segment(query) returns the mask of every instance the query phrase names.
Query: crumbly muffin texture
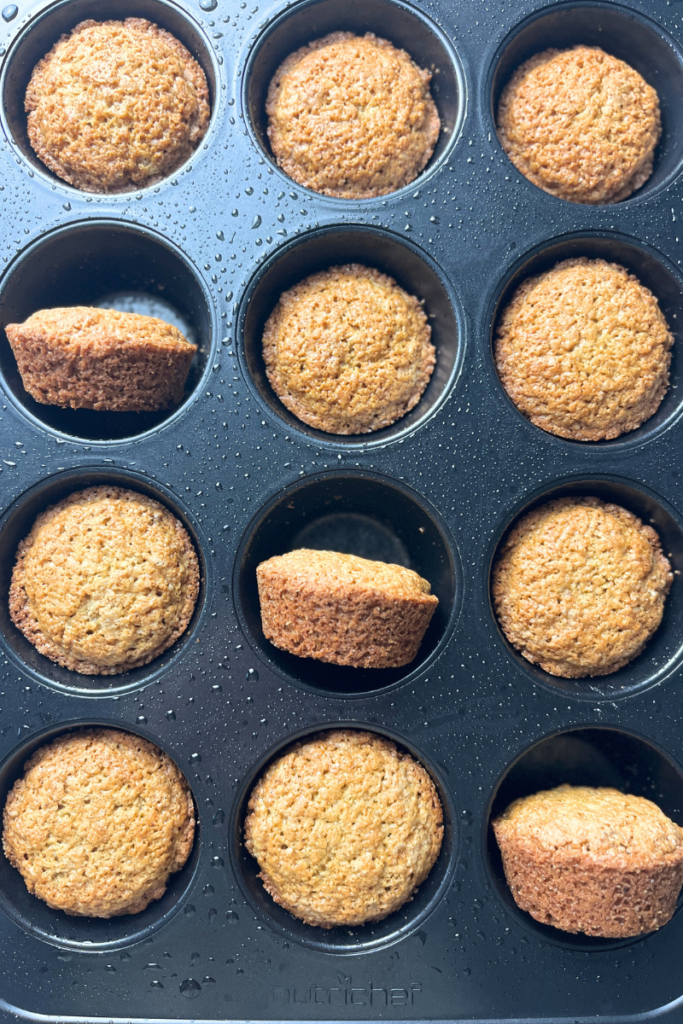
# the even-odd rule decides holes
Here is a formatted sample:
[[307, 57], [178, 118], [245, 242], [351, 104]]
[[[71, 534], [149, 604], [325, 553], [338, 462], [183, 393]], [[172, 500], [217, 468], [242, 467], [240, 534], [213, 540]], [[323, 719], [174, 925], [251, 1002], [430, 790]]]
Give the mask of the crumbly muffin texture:
[[111, 729], [81, 729], [61, 736], [37, 750], [26, 764], [24, 776], [13, 785], [4, 808], [3, 850], [9, 861], [21, 874], [29, 891], [52, 907], [70, 915], [106, 918], [140, 912], [164, 894], [170, 875], [183, 867], [192, 849], [195, 824], [194, 805], [187, 782], [172, 760], [154, 745], [137, 736]]
[[434, 783], [424, 768], [389, 740], [372, 733], [353, 730], [333, 730], [300, 742], [270, 765], [252, 791], [245, 827], [245, 846], [258, 862], [264, 886], [276, 902], [307, 923], [324, 928], [358, 925], [382, 919], [402, 906], [427, 877], [439, 854], [443, 836], [442, 809]]
[[16, 359], [24, 388], [39, 403], [67, 408], [122, 412], [158, 411], [176, 406], [181, 402], [189, 369], [197, 349], [176, 327], [154, 317], [108, 309], [76, 306], [41, 310], [33, 314], [23, 324], [8, 324], [5, 330]]
[[613, 439], [640, 426], [655, 413], [668, 389], [673, 337], [654, 295], [622, 266], [601, 260], [582, 257], [562, 261], [550, 270], [524, 281], [500, 317], [496, 330], [495, 359], [500, 380], [513, 402], [535, 425], [558, 436], [583, 441]]
[[71, 494], [38, 516], [28, 536], [19, 544], [9, 595], [9, 607], [12, 620], [42, 655], [75, 672], [92, 675], [114, 675], [146, 664], [169, 648], [183, 633], [190, 621], [199, 591], [199, 570], [196, 552], [184, 527], [164, 506], [143, 494], [115, 487], [97, 486]]
[[29, 141], [41, 161], [60, 178], [86, 192], [117, 193], [152, 185], [171, 173], [190, 157], [207, 131], [210, 113], [208, 85], [203, 70], [177, 38], [143, 18], [129, 18], [124, 21], [83, 21], [60, 39], [34, 69], [25, 97]]
[[552, 675], [570, 678], [607, 675], [618, 670], [640, 654], [660, 624], [673, 575], [656, 531], [622, 507], [591, 497], [571, 497], [554, 500], [528, 514], [512, 530], [502, 546], [493, 572], [492, 597], [498, 620], [508, 640], [528, 660]]
[[520, 66], [502, 92], [497, 113], [497, 129], [502, 146], [519, 171], [541, 189], [565, 200], [587, 204], [608, 204], [623, 200], [645, 183], [652, 173], [654, 152], [661, 135], [661, 116], [657, 93], [631, 66], [596, 47], [579, 45], [566, 50], [549, 49], [535, 55]]
[[650, 932], [669, 922], [683, 881], [683, 830], [666, 816], [652, 801], [613, 789], [565, 785], [516, 800], [492, 824], [500, 848], [506, 877], [516, 903], [540, 922], [570, 932], [603, 937], [622, 938]]
[[430, 593], [430, 583], [413, 571], [398, 565], [371, 560], [348, 554], [302, 548], [269, 559], [258, 566], [257, 577], [263, 633], [275, 646], [297, 655], [335, 664], [366, 668], [401, 667], [415, 658], [439, 599]]
[[269, 140], [278, 165], [299, 184], [330, 196], [352, 199], [381, 196], [411, 183], [427, 164], [440, 133], [440, 118], [429, 88], [431, 72], [418, 68], [406, 52], [396, 48], [389, 42], [368, 32], [363, 38], [347, 32], [334, 32], [291, 53], [277, 70], [269, 86], [266, 106]]
[[418, 403], [432, 375], [436, 359], [430, 327], [420, 301], [400, 288], [391, 277], [360, 264], [347, 264], [313, 274], [282, 295], [264, 327], [263, 353], [268, 379], [283, 404], [302, 421], [318, 429], [337, 434], [360, 434], [377, 430], [395, 423]]

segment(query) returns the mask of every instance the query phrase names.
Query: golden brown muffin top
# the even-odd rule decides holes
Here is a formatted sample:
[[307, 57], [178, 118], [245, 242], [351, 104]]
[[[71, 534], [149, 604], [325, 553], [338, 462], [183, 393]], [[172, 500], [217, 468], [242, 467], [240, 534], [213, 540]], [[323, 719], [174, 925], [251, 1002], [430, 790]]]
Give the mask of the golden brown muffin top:
[[111, 486], [98, 486], [74, 493], [41, 513], [19, 547], [10, 593], [10, 609], [15, 621], [43, 653], [69, 668], [86, 673], [115, 674], [146, 663], [169, 647], [187, 627], [198, 595], [199, 575], [197, 556], [184, 526], [160, 503], [140, 493]]
[[661, 622], [666, 597], [673, 579], [670, 564], [663, 554], [657, 532], [622, 507], [591, 497], [569, 497], [553, 500], [529, 513], [511, 531], [500, 551], [493, 573], [492, 591], [495, 609], [505, 636], [525, 657], [551, 674], [568, 678], [604, 675], [616, 671], [638, 655]]
[[683, 829], [673, 822], [650, 800], [605, 787], [572, 786], [565, 784], [559, 787], [515, 800], [493, 824], [497, 838], [537, 861], [550, 861], [558, 865], [588, 865], [617, 871], [647, 869], [683, 860]]
[[655, 413], [668, 387], [673, 338], [654, 295], [623, 267], [601, 260], [582, 257], [561, 261], [550, 270], [526, 280], [515, 293], [496, 326], [495, 359], [499, 376], [510, 398], [536, 426], [562, 437], [585, 441], [610, 439], [635, 429]]
[[264, 885], [276, 901], [309, 924], [326, 928], [379, 920], [402, 905], [427, 876], [438, 856], [443, 836], [442, 809], [435, 786], [425, 769], [388, 739], [369, 732], [345, 729], [329, 731], [299, 742], [269, 766], [252, 791], [245, 827], [246, 848], [258, 860]]
[[274, 556], [260, 564], [256, 570], [259, 575], [271, 577], [276, 574], [286, 577], [290, 587], [319, 588], [330, 594], [338, 591], [355, 590], [370, 590], [394, 600], [424, 600], [428, 603], [437, 603], [438, 599], [431, 592], [430, 583], [412, 570], [396, 564], [366, 559], [358, 556], [331, 551], [301, 548], [278, 556]]
[[41, 337], [51, 346], [74, 348], [103, 355], [122, 346], [153, 348], [181, 352], [196, 351], [197, 346], [189, 342], [176, 327], [158, 318], [134, 313], [96, 307], [74, 306], [52, 308], [37, 311], [21, 324], [8, 324], [6, 330], [11, 343], [15, 337]]
[[400, 288], [393, 279], [374, 269], [350, 263], [313, 274], [282, 295], [264, 327], [263, 352], [269, 382], [284, 405], [302, 421], [318, 429], [339, 434], [367, 433], [389, 426], [415, 406], [427, 386], [435, 364], [435, 350], [430, 340], [431, 330], [420, 301]]
[[135, 735], [111, 729], [93, 728], [68, 733], [39, 748], [25, 765], [25, 775], [15, 783], [5, 803], [3, 845], [6, 856], [23, 877], [30, 891], [56, 909], [75, 915], [106, 917], [139, 912], [164, 893], [169, 875], [183, 866], [192, 848], [194, 833], [194, 807], [187, 781], [170, 758], [151, 743]]
[[269, 86], [266, 107], [270, 143], [279, 166], [299, 184], [331, 196], [353, 199], [383, 195], [409, 184], [427, 164], [440, 134], [440, 119], [429, 89], [431, 73], [417, 67], [406, 52], [368, 32], [363, 38], [347, 32], [334, 32], [291, 53], [277, 70]]
[[189, 158], [207, 130], [210, 115], [208, 86], [202, 68], [174, 36], [142, 18], [129, 18], [124, 21], [83, 21], [60, 39], [34, 69], [25, 98], [30, 143], [42, 162], [62, 179], [84, 191], [104, 193], [121, 192], [151, 185], [168, 175]]
[[549, 49], [535, 55], [518, 68], [503, 91], [498, 107], [497, 126], [502, 146], [521, 173], [543, 190], [566, 200], [588, 204], [614, 203], [624, 199], [644, 184], [652, 172], [654, 151], [661, 134], [661, 118], [657, 93], [633, 68], [599, 48], [579, 45], [567, 50]]

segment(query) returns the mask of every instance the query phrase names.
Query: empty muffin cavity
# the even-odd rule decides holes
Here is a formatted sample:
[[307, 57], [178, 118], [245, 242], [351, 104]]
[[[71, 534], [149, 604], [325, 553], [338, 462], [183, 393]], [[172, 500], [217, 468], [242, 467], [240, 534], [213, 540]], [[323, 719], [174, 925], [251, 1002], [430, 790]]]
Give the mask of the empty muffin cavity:
[[[188, 260], [171, 243], [149, 231], [121, 223], [95, 221], [58, 229], [32, 244], [9, 268], [0, 287], [3, 316], [2, 325], [21, 324], [37, 311], [76, 306], [97, 308], [91, 318], [95, 323], [100, 308], [155, 317], [170, 325], [171, 329], [159, 327], [158, 332], [166, 331], [176, 340], [171, 343], [180, 353], [179, 380], [170, 390], [161, 384], [156, 389], [167, 407], [153, 411], [125, 412], [88, 408], [65, 408], [36, 401], [26, 390], [5, 331], [0, 330], [0, 371], [10, 395], [25, 415], [60, 433], [95, 441], [117, 440], [146, 432], [173, 417], [199, 385], [206, 371], [213, 341], [215, 312], [205, 287]], [[53, 393], [48, 386], [47, 397], [66, 395], [65, 404], [73, 397], [66, 363], [63, 374], [57, 365], [54, 369]], [[97, 402], [98, 389], [91, 373], [98, 368], [92, 362], [88, 369], [87, 400]], [[100, 383], [114, 388], [106, 363], [117, 358], [115, 353], [105, 351]], [[46, 352], [39, 385], [49, 385], [51, 360], [49, 345], [42, 344]], [[179, 384], [190, 356], [191, 361], [183, 389]], [[135, 373], [128, 367], [132, 392], [136, 392]], [[155, 340], [145, 359], [160, 350]], [[183, 339], [197, 346], [193, 355]], [[28, 369], [38, 371], [35, 358]], [[158, 366], [150, 380], [160, 375]], [[168, 356], [161, 350], [161, 363]], [[179, 396], [180, 405], [172, 405]]]

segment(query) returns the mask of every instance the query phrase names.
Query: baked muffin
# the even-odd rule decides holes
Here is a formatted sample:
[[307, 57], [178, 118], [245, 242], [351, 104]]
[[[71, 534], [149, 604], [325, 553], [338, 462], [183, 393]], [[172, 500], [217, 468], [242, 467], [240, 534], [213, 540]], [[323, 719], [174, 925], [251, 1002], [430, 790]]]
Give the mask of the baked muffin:
[[434, 783], [424, 768], [387, 738], [359, 730], [331, 730], [297, 743], [268, 767], [252, 791], [245, 826], [245, 846], [258, 862], [264, 886], [276, 902], [308, 924], [326, 928], [357, 925], [380, 920], [402, 906], [425, 879], [438, 858], [443, 836], [442, 809]]
[[391, 425], [418, 404], [435, 366], [435, 349], [430, 340], [431, 330], [420, 301], [400, 288], [393, 279], [375, 270], [354, 263], [315, 273], [282, 295], [264, 327], [263, 354], [269, 383], [284, 405], [304, 423], [329, 433], [346, 434], [368, 433]]
[[500, 850], [508, 884], [517, 905], [539, 921], [567, 932], [610, 938], [622, 938], [640, 935], [660, 928], [672, 918], [683, 879], [683, 830], [648, 799], [619, 792], [615, 789], [565, 785], [516, 800], [492, 824]]
[[185, 48], [172, 34], [141, 18], [129, 18], [124, 21], [83, 21], [59, 40], [34, 69], [25, 96], [29, 141], [41, 161], [63, 180], [86, 192], [107, 193], [123, 192], [149, 186], [169, 175], [190, 157], [207, 131], [210, 113], [208, 87], [204, 71]]
[[39, 403], [75, 409], [81, 408], [122, 412], [158, 411], [178, 405], [182, 399], [186, 380], [196, 349], [177, 328], [157, 318], [115, 310], [76, 306], [41, 310], [33, 314], [22, 324], [8, 324], [5, 329], [26, 391]]
[[609, 204], [625, 199], [644, 184], [652, 173], [654, 151], [661, 136], [661, 117], [657, 93], [632, 67], [597, 47], [579, 45], [566, 50], [549, 49], [535, 55], [520, 66], [502, 92], [498, 108], [497, 127], [502, 146], [519, 171], [540, 188], [562, 199], [583, 204]]
[[184, 527], [163, 505], [143, 494], [113, 486], [96, 486], [71, 494], [39, 515], [27, 537], [19, 544], [9, 594], [9, 610], [13, 622], [41, 654], [69, 670], [88, 675], [115, 675], [146, 664], [169, 648], [183, 633], [190, 621], [199, 591], [199, 571], [196, 553]]
[[195, 825], [194, 806], [187, 782], [172, 760], [157, 747], [138, 736], [112, 729], [92, 728], [64, 734], [37, 750], [25, 765], [25, 775], [14, 784], [4, 807], [3, 848], [9, 862], [20, 872], [29, 891], [52, 907], [70, 915], [106, 918], [140, 912], [164, 894], [170, 875], [183, 867], [192, 849]]
[[326, 195], [348, 199], [375, 197], [400, 189], [415, 179], [430, 159], [440, 133], [440, 119], [429, 89], [431, 72], [418, 68], [407, 53], [368, 32], [362, 38], [347, 32], [334, 32], [314, 41], [290, 54], [277, 70], [269, 86], [266, 105], [269, 141], [279, 167], [299, 184]]
[[256, 567], [263, 633], [274, 645], [293, 654], [335, 664], [364, 668], [391, 668], [406, 665], [415, 658], [439, 599], [430, 593], [430, 584], [416, 573], [401, 566], [336, 552], [301, 548], [269, 559]]
[[524, 657], [552, 675], [568, 678], [609, 675], [639, 655], [660, 624], [673, 575], [655, 531], [622, 507], [591, 497], [569, 497], [553, 500], [529, 513], [511, 530], [500, 551], [493, 572], [492, 592], [494, 607], [505, 636]]
[[503, 387], [522, 413], [538, 427], [562, 437], [582, 441], [613, 439], [640, 426], [656, 412], [668, 388], [673, 338], [654, 295], [631, 274], [618, 264], [583, 257], [562, 261], [548, 271], [526, 280], [517, 290], [498, 322], [495, 342], [495, 362]]

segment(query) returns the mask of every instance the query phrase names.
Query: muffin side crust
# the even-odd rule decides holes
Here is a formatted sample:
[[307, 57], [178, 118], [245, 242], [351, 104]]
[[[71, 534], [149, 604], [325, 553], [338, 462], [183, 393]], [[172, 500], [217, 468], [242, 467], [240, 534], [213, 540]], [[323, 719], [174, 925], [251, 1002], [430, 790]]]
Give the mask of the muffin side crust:
[[547, 271], [521, 283], [496, 325], [495, 360], [500, 380], [512, 401], [532, 423], [544, 430], [572, 440], [595, 441], [611, 439], [638, 428], [655, 413], [668, 389], [673, 337], [654, 295], [623, 267], [598, 259], [579, 258], [564, 260]]
[[429, 382], [436, 362], [435, 349], [430, 340], [431, 330], [420, 301], [400, 288], [391, 277], [361, 265], [347, 264], [313, 274], [281, 295], [263, 331], [263, 354], [269, 383], [284, 405], [303, 422], [322, 431], [347, 435], [368, 433], [391, 425], [417, 405]]
[[266, 107], [269, 140], [279, 167], [300, 185], [331, 196], [350, 199], [367, 198], [386, 194], [411, 183], [428, 163], [440, 133], [440, 119], [429, 89], [431, 72], [418, 68], [407, 53], [368, 32], [363, 38], [347, 32], [335, 32], [314, 41], [289, 55], [277, 70], [269, 86]]
[[25, 97], [29, 140], [40, 161], [63, 180], [84, 191], [102, 193], [122, 192], [152, 185], [166, 177], [190, 157], [207, 131], [210, 115], [208, 86], [203, 70], [177, 38], [143, 18], [129, 18], [124, 21], [83, 21], [60, 39], [34, 69]]
[[274, 645], [293, 654], [334, 664], [366, 668], [401, 667], [415, 658], [439, 599], [430, 593], [430, 584], [416, 573], [401, 566], [330, 551], [298, 549], [284, 555], [272, 557], [256, 567], [263, 633]]
[[3, 848], [9, 862], [20, 872], [29, 891], [52, 907], [73, 916], [108, 917], [139, 913], [165, 893], [169, 876], [183, 867], [192, 849], [195, 825], [194, 803], [186, 780], [171, 759], [151, 743], [135, 735], [111, 729], [97, 728], [70, 732], [39, 748], [25, 765], [23, 777], [16, 782], [8, 795], [3, 814]]
[[651, 800], [606, 788], [565, 785], [516, 800], [492, 824], [500, 848], [507, 881], [516, 903], [540, 922], [573, 933], [582, 932], [592, 936], [619, 938], [643, 934], [660, 928], [672, 918], [683, 879], [683, 830], [666, 816]]
[[123, 412], [157, 411], [177, 406], [182, 400], [186, 379], [197, 347], [186, 340], [177, 328], [157, 318], [114, 310], [79, 306], [41, 310], [33, 314], [22, 324], [8, 324], [5, 329], [26, 391], [39, 403], [67, 408]]
[[408, 754], [398, 750], [394, 743], [378, 735], [358, 730], [332, 730], [297, 743], [268, 767], [252, 791], [245, 826], [245, 846], [258, 862], [264, 886], [276, 902], [308, 924], [326, 928], [356, 925], [380, 920], [399, 908], [425, 880], [439, 855], [443, 836], [443, 813], [436, 789], [429, 773]]
[[528, 660], [552, 675], [570, 678], [606, 675], [615, 672], [640, 654], [660, 624], [673, 575], [656, 532], [627, 510], [593, 497], [558, 498], [529, 513], [511, 530], [498, 555], [492, 578], [492, 597], [498, 620], [507, 639]]
[[629, 65], [598, 48], [579, 45], [567, 50], [549, 49], [535, 55], [520, 66], [502, 92], [497, 113], [497, 130], [504, 150], [521, 173], [541, 189], [565, 200], [588, 204], [607, 204], [621, 201], [645, 183], [652, 173], [654, 152], [661, 135], [661, 117], [657, 92]]
[[114, 675], [145, 665], [169, 648], [186, 631], [199, 593], [199, 566], [194, 547], [183, 525], [160, 503], [138, 492], [107, 486], [98, 486], [74, 493], [41, 513], [18, 549], [9, 595], [9, 607], [12, 620], [39, 652], [67, 669], [87, 675]]

